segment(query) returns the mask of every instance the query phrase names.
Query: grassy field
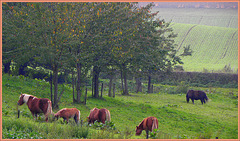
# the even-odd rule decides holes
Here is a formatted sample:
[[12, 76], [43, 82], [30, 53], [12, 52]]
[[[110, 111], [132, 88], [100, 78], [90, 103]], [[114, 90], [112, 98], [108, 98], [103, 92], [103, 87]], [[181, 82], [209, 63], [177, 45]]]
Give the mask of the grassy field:
[[[20, 77], [3, 75], [2, 86], [2, 126], [3, 138], [81, 138], [95, 139], [100, 138], [121, 138], [136, 139], [145, 138], [146, 133], [144, 131], [141, 136], [135, 136], [135, 128], [145, 117], [154, 116], [158, 118], [159, 124], [159, 129], [156, 136], [153, 138], [172, 138], [170, 139], [186, 138], [190, 139], [197, 138], [213, 138], [218, 137], [222, 139], [234, 139], [238, 138], [238, 110], [237, 89], [211, 88], [193, 88], [196, 89], [207, 91], [207, 95], [211, 100], [206, 104], [202, 105], [200, 101], [196, 101], [194, 105], [191, 103], [186, 103], [185, 93], [173, 94], [169, 94], [168, 91], [174, 89], [174, 86], [160, 85], [154, 85], [160, 88], [159, 92], [153, 94], [139, 93], [140, 94], [131, 93], [131, 96], [123, 96], [118, 93], [114, 99], [107, 96], [107, 89], [104, 90], [104, 94], [102, 99], [91, 98], [91, 94], [89, 90], [87, 103], [86, 105], [76, 104], [72, 103], [71, 87], [65, 86], [65, 91], [61, 99], [60, 108], [71, 107], [75, 107], [81, 110], [81, 118], [84, 122], [82, 127], [74, 124], [72, 119], [69, 125], [64, 124], [62, 119], [45, 123], [42, 118], [34, 121], [30, 112], [26, 105], [19, 107], [21, 111], [20, 118], [17, 118], [17, 103], [20, 93], [28, 93], [43, 98], [43, 97], [50, 98], [49, 93], [49, 85], [47, 82], [40, 80], [36, 80]], [[89, 110], [95, 107], [110, 109], [112, 122], [115, 125], [111, 128], [103, 128], [94, 126], [88, 127], [86, 122], [86, 118], [89, 114]]]
[[161, 19], [166, 19], [164, 20], [168, 22], [171, 21], [175, 23], [192, 24], [204, 25], [211, 26], [223, 27], [234, 28], [238, 28], [238, 10], [236, 9], [215, 9], [195, 8], [153, 8], [152, 11], [159, 11], [158, 15], [156, 16], [159, 17]]
[[183, 57], [183, 63], [184, 61], [183, 67], [185, 71], [196, 71], [200, 72], [204, 69], [211, 71], [209, 72], [215, 71], [215, 72], [222, 69], [226, 66], [231, 66], [229, 67], [237, 73], [238, 63], [238, 29], [232, 28], [217, 27], [200, 25], [187, 24], [173, 23], [172, 27], [178, 35], [175, 41], [178, 46], [177, 49], [179, 52], [183, 52], [183, 47], [190, 45], [193, 52], [192, 56]]
[[238, 13], [237, 9], [215, 9], [193, 8], [153, 8], [152, 11], [159, 11], [158, 16], [161, 19], [163, 19], [168, 22], [172, 21], [172, 28], [175, 30], [173, 31], [179, 35], [174, 42], [178, 45], [177, 50], [181, 52], [183, 51], [183, 47], [189, 45], [193, 51], [193, 55], [185, 57], [183, 59], [184, 64], [182, 65], [185, 71], [193, 71], [202, 72], [203, 70], [207, 70], [210, 72], [220, 72], [226, 67], [230, 68], [234, 73], [237, 73], [238, 65]]

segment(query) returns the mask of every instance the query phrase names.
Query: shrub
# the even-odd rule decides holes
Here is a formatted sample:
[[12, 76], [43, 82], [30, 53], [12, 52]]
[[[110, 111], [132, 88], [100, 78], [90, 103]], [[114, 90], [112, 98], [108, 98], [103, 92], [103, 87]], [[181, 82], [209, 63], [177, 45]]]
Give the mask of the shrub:
[[176, 89], [177, 93], [187, 93], [188, 89], [188, 85], [184, 82], [186, 81], [181, 81], [179, 85], [178, 85]]

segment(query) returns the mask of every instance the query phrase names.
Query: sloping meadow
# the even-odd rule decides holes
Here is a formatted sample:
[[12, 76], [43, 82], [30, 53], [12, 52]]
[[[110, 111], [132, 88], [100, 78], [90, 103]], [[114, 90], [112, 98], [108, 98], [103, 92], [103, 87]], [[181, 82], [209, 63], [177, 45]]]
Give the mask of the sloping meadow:
[[[195, 101], [195, 105], [186, 102], [185, 93], [171, 94], [168, 93], [168, 89], [173, 89], [175, 86], [169, 86], [161, 85], [161, 92], [150, 94], [140, 93], [136, 94], [132, 92], [130, 96], [123, 96], [117, 93], [115, 98], [111, 98], [107, 96], [107, 90], [103, 92], [103, 98], [99, 99], [93, 98], [91, 96], [91, 92], [89, 91], [86, 105], [76, 104], [72, 104], [72, 91], [70, 87], [65, 87], [65, 92], [62, 97], [60, 104], [60, 109], [65, 107], [69, 108], [74, 107], [81, 111], [81, 120], [83, 120], [83, 125], [75, 125], [73, 118], [67, 126], [62, 119], [55, 121], [51, 120], [45, 124], [43, 115], [36, 121], [34, 121], [31, 114], [26, 105], [19, 107], [20, 113], [20, 118], [17, 118], [17, 101], [21, 92], [31, 94], [40, 97], [45, 97], [50, 99], [49, 90], [49, 86], [47, 82], [40, 80], [33, 80], [21, 77], [3, 75], [2, 112], [2, 124], [3, 138], [64, 138], [68, 139], [73, 138], [86, 138], [90, 139], [103, 138], [126, 138], [130, 139], [145, 138], [146, 134], [144, 130], [141, 136], [135, 136], [135, 128], [145, 117], [154, 116], [158, 118], [159, 124], [159, 128], [156, 135], [151, 135], [151, 138], [158, 138], [162, 139], [171, 138], [175, 139], [180, 138], [186, 138], [190, 139], [197, 138], [211, 138], [236, 139], [238, 136], [238, 106], [237, 97], [231, 95], [237, 93], [237, 89], [215, 88], [192, 88], [202, 90], [206, 92], [210, 100], [206, 104], [202, 105], [200, 101]], [[89, 114], [90, 109], [95, 107], [102, 108], [106, 108], [110, 110], [111, 116], [112, 128], [100, 124], [87, 126], [86, 118]], [[54, 110], [55, 114], [58, 110]], [[159, 85], [155, 84], [156, 88]]]
[[216, 72], [223, 69], [227, 66], [231, 68], [236, 74], [238, 66], [238, 28], [228, 28], [211, 26], [187, 24], [173, 23], [172, 27], [178, 35], [176, 39], [177, 49], [179, 52], [183, 52], [183, 47], [190, 45], [190, 46], [193, 51], [192, 56], [187, 56], [182, 59], [184, 63], [183, 66], [184, 70], [189, 71], [196, 71], [200, 72], [206, 69], [211, 72]]

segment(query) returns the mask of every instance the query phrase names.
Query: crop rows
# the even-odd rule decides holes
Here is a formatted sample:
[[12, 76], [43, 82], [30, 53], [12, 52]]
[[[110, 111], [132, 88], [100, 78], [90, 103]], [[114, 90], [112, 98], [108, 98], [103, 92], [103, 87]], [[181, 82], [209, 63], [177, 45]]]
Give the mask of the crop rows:
[[178, 35], [175, 41], [178, 46], [177, 49], [182, 52], [184, 46], [190, 45], [193, 52], [192, 56], [188, 56], [183, 58], [184, 65], [183, 66], [185, 70], [190, 71], [202, 71], [204, 68], [210, 70], [218, 70], [222, 69], [226, 65], [230, 65], [232, 69], [236, 70], [238, 66], [238, 35], [237, 33], [238, 29], [232, 28], [215, 27], [199, 25], [185, 24], [173, 23], [172, 27]]

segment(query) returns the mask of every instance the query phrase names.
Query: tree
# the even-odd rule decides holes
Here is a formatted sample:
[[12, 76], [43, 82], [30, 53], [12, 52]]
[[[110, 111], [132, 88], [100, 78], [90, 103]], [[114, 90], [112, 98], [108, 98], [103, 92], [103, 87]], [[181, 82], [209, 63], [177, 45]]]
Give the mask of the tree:
[[30, 33], [31, 35], [32, 27], [30, 26], [25, 26], [28, 21], [24, 20], [28, 15], [29, 11], [25, 12], [21, 12], [28, 6], [24, 3], [3, 3], [3, 15], [2, 13], [3, 19], [2, 23], [3, 25], [3, 40], [2, 45], [3, 43], [2, 54], [3, 52], [2, 61], [4, 66], [4, 70], [6, 73], [9, 72], [11, 62], [14, 62], [19, 70], [18, 73], [19, 75], [23, 75], [25, 74], [24, 69], [33, 59], [35, 55], [35, 48], [31, 43], [32, 39], [33, 40], [32, 36], [29, 37]]
[[[25, 52], [32, 56], [33, 59], [37, 62], [41, 62], [42, 65], [46, 66], [50, 66], [50, 68], [53, 72], [54, 97], [53, 104], [53, 108], [58, 108], [58, 103], [60, 99], [61, 95], [58, 95], [58, 76], [59, 68], [61, 68], [63, 63], [66, 61], [67, 53], [66, 47], [65, 45], [70, 39], [71, 32], [69, 30], [65, 30], [68, 28], [68, 23], [64, 21], [68, 19], [67, 11], [70, 6], [68, 3], [18, 3], [17, 7], [14, 7], [11, 14], [15, 22], [10, 24], [6, 25], [6, 28], [10, 28], [12, 26], [16, 27], [21, 26], [17, 29], [24, 29], [22, 30], [16, 30], [15, 34], [23, 35], [22, 37], [24, 42], [22, 47], [17, 47], [12, 49], [12, 52], [18, 52], [17, 57], [22, 56], [19, 54], [24, 54], [23, 57], [30, 58]], [[16, 58], [16, 62], [20, 64], [25, 64], [20, 58]], [[14, 46], [19, 45], [17, 42]]]

